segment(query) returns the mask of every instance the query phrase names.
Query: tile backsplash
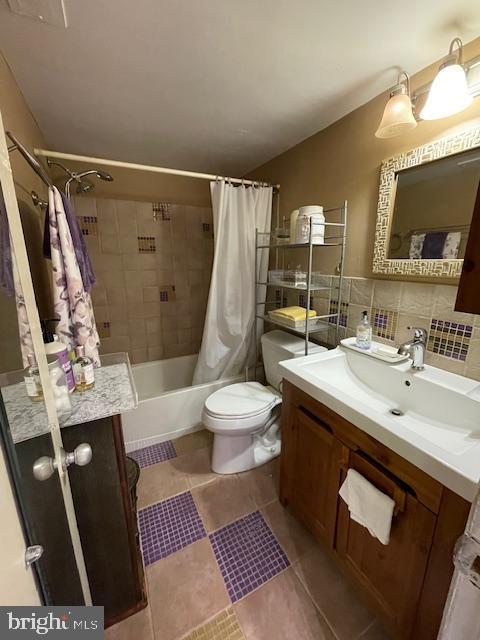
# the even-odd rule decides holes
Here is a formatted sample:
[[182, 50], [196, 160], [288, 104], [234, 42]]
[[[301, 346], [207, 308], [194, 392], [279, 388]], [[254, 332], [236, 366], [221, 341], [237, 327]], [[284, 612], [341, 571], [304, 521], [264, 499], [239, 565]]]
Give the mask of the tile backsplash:
[[97, 280], [92, 292], [95, 315], [101, 341], [101, 354], [127, 350], [133, 363], [197, 353], [201, 342], [213, 259], [213, 222], [211, 208], [188, 206], [157, 202], [153, 203], [81, 196], [74, 199], [74, 205], [81, 229], [90, 253]]
[[[398, 345], [412, 338], [413, 332], [408, 327], [421, 327], [427, 329], [429, 335], [427, 347], [426, 362], [435, 366], [480, 380], [480, 316], [453, 311], [458, 287], [452, 285], [415, 283], [351, 277], [345, 277], [343, 282], [342, 301], [340, 312], [340, 338], [354, 336], [364, 310], [368, 311], [375, 341]], [[319, 315], [337, 313], [338, 309], [338, 283], [329, 293], [313, 292], [313, 307]], [[305, 293], [284, 289], [285, 303], [305, 306]], [[325, 285], [330, 286], [332, 276], [322, 276]], [[281, 298], [281, 289], [275, 289], [275, 298], [278, 302]], [[334, 334], [330, 330], [329, 343], [333, 342]], [[339, 279], [334, 276], [333, 285]]]

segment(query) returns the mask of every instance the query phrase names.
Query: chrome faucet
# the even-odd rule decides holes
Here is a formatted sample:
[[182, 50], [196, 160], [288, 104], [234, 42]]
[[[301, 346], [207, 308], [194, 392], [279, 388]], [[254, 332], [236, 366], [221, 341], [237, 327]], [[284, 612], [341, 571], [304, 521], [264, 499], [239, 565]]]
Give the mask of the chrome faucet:
[[403, 355], [407, 355], [412, 358], [412, 363], [411, 367], [413, 370], [420, 371], [424, 369], [424, 360], [427, 343], [427, 337], [428, 335], [426, 330], [422, 328], [412, 327], [408, 326], [408, 330], [414, 330], [414, 336], [413, 341], [406, 342], [399, 346], [398, 350], [398, 354]]

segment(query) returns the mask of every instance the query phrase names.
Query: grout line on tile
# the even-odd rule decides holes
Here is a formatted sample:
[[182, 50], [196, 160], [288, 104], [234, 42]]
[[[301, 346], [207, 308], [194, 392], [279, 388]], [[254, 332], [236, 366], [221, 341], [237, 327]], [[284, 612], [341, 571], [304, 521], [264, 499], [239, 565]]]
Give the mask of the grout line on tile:
[[[260, 585], [234, 602], [231, 606], [235, 606], [236, 604], [241, 602], [252, 594], [258, 591], [263, 587], [268, 584], [287, 571], [291, 568], [291, 564], [283, 569]], [[283, 552], [283, 547], [282, 550]]]
[[[295, 569], [300, 563], [300, 558], [293, 563], [292, 562], [291, 567], [302, 586], [313, 604], [316, 610], [320, 613], [322, 617], [325, 621], [327, 626], [336, 640], [342, 640], [336, 633], [334, 628], [328, 619], [325, 613], [318, 604], [317, 604], [310, 591], [307, 584], [303, 581], [301, 576]], [[364, 630], [362, 633], [366, 632]]]

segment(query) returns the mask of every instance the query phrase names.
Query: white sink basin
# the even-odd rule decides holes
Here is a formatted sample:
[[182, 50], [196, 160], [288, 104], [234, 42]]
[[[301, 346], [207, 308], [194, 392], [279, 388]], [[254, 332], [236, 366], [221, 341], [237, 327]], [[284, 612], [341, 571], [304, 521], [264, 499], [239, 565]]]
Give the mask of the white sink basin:
[[282, 373], [285, 378], [434, 477], [439, 481], [469, 500], [473, 500], [480, 475], [480, 383], [427, 365], [424, 371], [415, 372], [410, 369], [411, 361], [393, 365], [342, 347], [330, 351], [280, 363]]

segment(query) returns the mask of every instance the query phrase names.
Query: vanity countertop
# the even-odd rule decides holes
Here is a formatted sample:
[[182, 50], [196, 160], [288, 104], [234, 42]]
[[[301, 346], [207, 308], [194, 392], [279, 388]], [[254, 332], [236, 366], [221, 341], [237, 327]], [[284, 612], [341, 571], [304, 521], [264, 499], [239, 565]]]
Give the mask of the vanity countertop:
[[428, 474], [442, 484], [469, 501], [474, 499], [480, 478], [480, 382], [427, 365], [424, 371], [412, 372], [409, 362], [389, 364], [338, 346], [335, 350], [280, 362], [280, 369], [284, 378]]
[[[126, 354], [114, 354], [102, 357], [102, 366], [95, 370], [95, 386], [90, 390], [83, 393], [74, 392], [70, 395], [72, 410], [69, 414], [59, 418], [61, 428], [80, 424], [126, 412], [136, 407], [138, 403], [137, 395]], [[27, 395], [24, 381], [1, 387], [7, 417], [12, 437], [15, 443], [30, 439], [48, 432], [48, 423], [46, 411], [43, 403], [33, 403]]]

